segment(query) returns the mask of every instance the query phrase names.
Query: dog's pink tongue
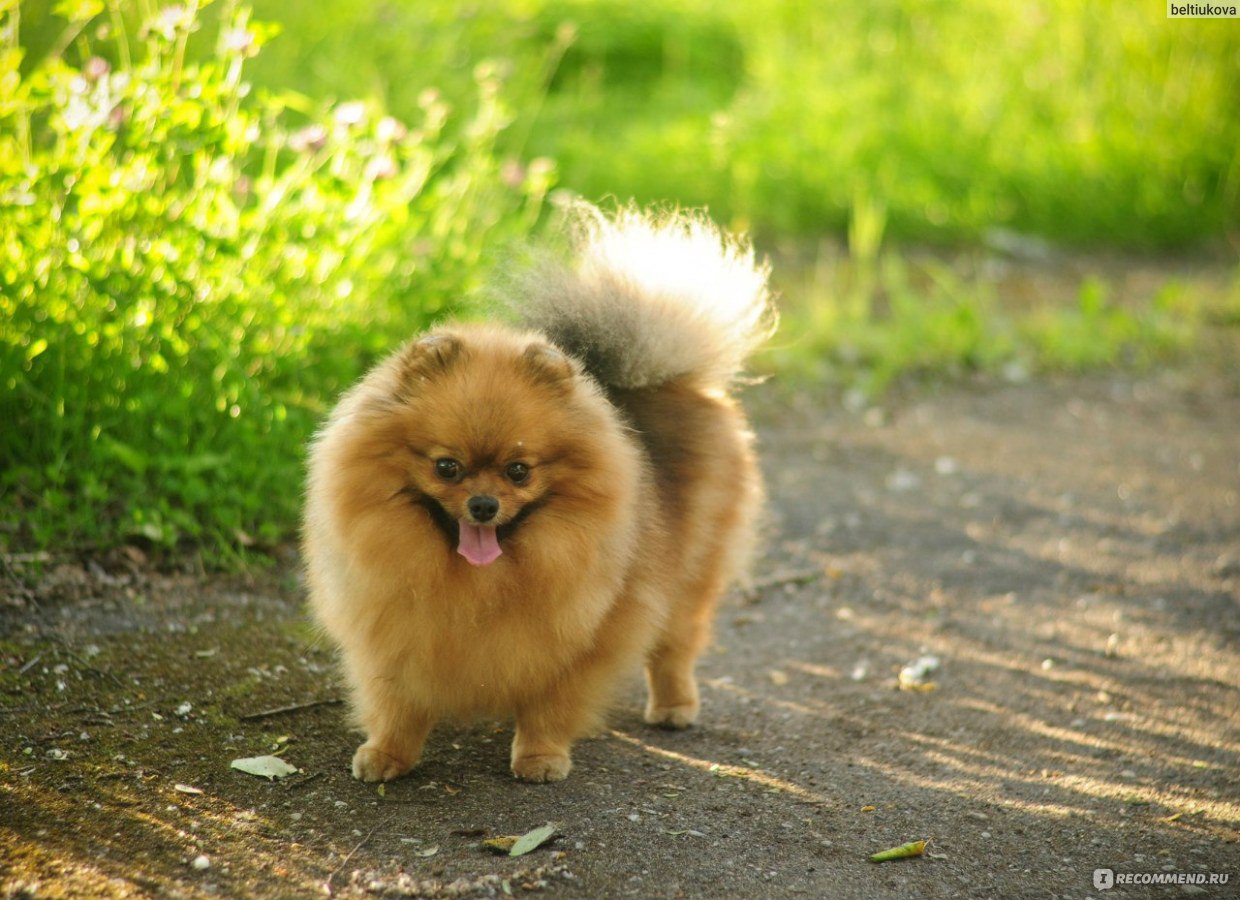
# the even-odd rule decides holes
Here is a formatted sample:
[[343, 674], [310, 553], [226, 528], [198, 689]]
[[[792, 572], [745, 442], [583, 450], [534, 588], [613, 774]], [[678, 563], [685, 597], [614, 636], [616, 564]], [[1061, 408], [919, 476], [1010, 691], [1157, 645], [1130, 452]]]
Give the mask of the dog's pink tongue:
[[481, 526], [462, 521], [459, 524], [459, 534], [458, 553], [474, 566], [482, 566], [490, 564], [503, 553], [498, 543], [496, 526]]

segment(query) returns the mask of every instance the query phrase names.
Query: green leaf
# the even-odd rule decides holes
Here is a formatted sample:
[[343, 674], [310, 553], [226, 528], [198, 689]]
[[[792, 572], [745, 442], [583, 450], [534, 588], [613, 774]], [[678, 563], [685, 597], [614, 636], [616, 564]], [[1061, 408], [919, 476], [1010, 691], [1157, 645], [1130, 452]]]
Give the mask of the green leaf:
[[509, 857], [522, 856], [536, 849], [556, 835], [557, 827], [556, 823], [548, 823], [547, 825], [534, 829], [519, 837], [508, 852]]
[[875, 863], [899, 859], [915, 857], [923, 855], [927, 843], [926, 839], [906, 843], [897, 847], [876, 853], [870, 856], [870, 860]]
[[136, 448], [109, 436], [104, 436], [101, 441], [104, 452], [136, 475], [142, 476], [149, 467], [149, 457]]
[[72, 23], [86, 22], [103, 12], [105, 4], [100, 0], [60, 0], [53, 8], [54, 14]]
[[26, 351], [26, 357], [27, 361], [31, 361], [44, 352], [49, 345], [45, 338], [41, 338], [34, 341]]

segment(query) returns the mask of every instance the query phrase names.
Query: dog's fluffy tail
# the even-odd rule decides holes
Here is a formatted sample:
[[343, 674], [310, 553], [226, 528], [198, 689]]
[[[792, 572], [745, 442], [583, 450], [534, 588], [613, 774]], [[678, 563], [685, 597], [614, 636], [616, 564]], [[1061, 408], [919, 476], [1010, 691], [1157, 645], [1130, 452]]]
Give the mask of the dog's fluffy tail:
[[609, 216], [582, 202], [570, 209], [571, 255], [567, 261], [544, 258], [512, 285], [511, 304], [523, 325], [541, 331], [562, 349], [581, 360], [589, 372], [603, 384], [623, 388], [655, 387], [675, 380], [704, 388], [724, 389], [738, 375], [748, 354], [774, 330], [775, 318], [767, 282], [768, 266], [756, 262], [750, 245], [726, 236], [702, 215], [679, 213], [647, 214], [629, 206]]

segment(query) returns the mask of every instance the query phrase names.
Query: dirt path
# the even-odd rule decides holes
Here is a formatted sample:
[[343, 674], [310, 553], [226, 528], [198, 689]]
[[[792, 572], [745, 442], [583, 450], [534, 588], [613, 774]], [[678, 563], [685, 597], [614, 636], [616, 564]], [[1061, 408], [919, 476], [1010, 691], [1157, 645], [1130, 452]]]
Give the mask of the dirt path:
[[[730, 596], [719, 618], [717, 646], [703, 661], [704, 725], [682, 734], [642, 726], [635, 683], [609, 734], [579, 746], [571, 780], [551, 787], [516, 784], [507, 773], [508, 725], [436, 732], [420, 769], [382, 791], [353, 781], [345, 770], [355, 742], [344, 721], [340, 697], [330, 655], [306, 626], [295, 581], [155, 577], [135, 565], [55, 566], [33, 584], [10, 559], [0, 610], [0, 893], [15, 896], [308, 896], [369, 891], [439, 896], [501, 896], [536, 890], [563, 897], [1091, 897], [1236, 896], [1240, 868], [1240, 389], [1167, 376], [1137, 381], [1115, 378], [926, 392], [879, 409], [846, 414], [810, 399], [789, 406], [760, 393], [755, 397], [773, 508], [772, 536], [753, 597]], [[518, 859], [480, 850], [482, 838], [524, 832], [555, 821], [560, 837]], [[230, 760], [277, 751], [301, 772], [273, 784], [229, 769]], [[928, 690], [897, 690], [900, 667], [924, 655], [937, 658]], [[925, 857], [873, 865], [870, 853], [928, 837]], [[1173, 877], [1189, 884], [1094, 887], [1095, 868], [1142, 880]]]

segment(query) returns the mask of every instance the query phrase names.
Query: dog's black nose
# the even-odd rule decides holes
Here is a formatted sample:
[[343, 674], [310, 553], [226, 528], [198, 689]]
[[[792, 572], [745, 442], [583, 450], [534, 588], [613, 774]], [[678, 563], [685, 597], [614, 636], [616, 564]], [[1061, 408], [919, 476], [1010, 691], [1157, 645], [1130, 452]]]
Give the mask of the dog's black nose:
[[495, 497], [484, 495], [470, 497], [467, 503], [468, 509], [475, 522], [487, 522], [494, 518], [499, 511], [500, 503]]

